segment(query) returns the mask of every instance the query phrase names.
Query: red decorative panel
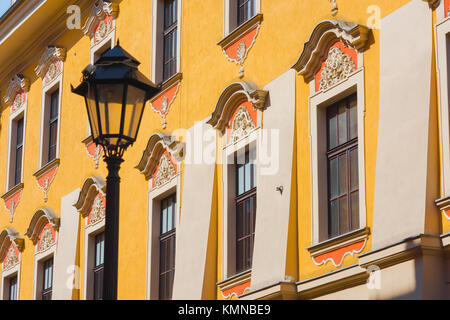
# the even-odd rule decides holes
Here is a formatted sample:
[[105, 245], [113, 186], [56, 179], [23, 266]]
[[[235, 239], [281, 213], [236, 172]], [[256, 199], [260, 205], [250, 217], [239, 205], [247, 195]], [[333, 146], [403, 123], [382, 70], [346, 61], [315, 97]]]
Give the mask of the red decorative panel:
[[14, 93], [9, 99], [9, 101], [12, 101], [11, 110], [11, 112], [14, 112], [26, 104], [27, 98], [27, 93], [23, 89]]
[[450, 4], [450, 0], [445, 0], [444, 3], [444, 9], [445, 17], [448, 17], [449, 16]]
[[259, 30], [260, 25], [258, 24], [228, 45], [227, 47], [223, 48], [223, 51], [229, 60], [234, 62], [238, 64], [242, 64], [247, 56], [248, 52], [254, 43]]
[[248, 281], [243, 283], [222, 291], [222, 295], [224, 299], [229, 299], [230, 301], [233, 297], [237, 298], [243, 294], [248, 292], [250, 291], [251, 281], [251, 280]]
[[[257, 127], [257, 110], [253, 107], [252, 103], [247, 101], [238, 106], [235, 110], [229, 122], [227, 129], [227, 143], [230, 143], [231, 138], [233, 130], [234, 129], [233, 124], [234, 124], [237, 113], [240, 112], [240, 108], [243, 107], [246, 109], [251, 121], [253, 123], [253, 127]], [[244, 119], [243, 119], [244, 122], [246, 120]], [[240, 124], [242, 124], [242, 120], [241, 122]]]
[[92, 142], [90, 142], [86, 144], [86, 149], [89, 157], [92, 158], [95, 162], [95, 168], [98, 168], [100, 158], [103, 150], [102, 146], [98, 145], [91, 141]]
[[[52, 227], [50, 223], [47, 223], [42, 229], [40, 234], [39, 237], [37, 248], [38, 248], [38, 252], [46, 250], [54, 244], [56, 240], [56, 233], [54, 229]], [[51, 237], [48, 236], [52, 235], [51, 236]]]
[[14, 193], [4, 200], [4, 205], [6, 209], [10, 215], [10, 222], [12, 222], [14, 214], [14, 212], [20, 200], [22, 194], [22, 190], [24, 189], [19, 189]]
[[45, 172], [41, 175], [37, 177], [37, 183], [39, 188], [44, 191], [44, 201], [48, 201], [47, 193], [50, 187], [50, 186], [54, 179], [58, 169], [58, 165], [57, 165], [50, 168]]
[[177, 95], [180, 85], [180, 80], [160, 94], [153, 100], [152, 100], [150, 104], [152, 108], [156, 113], [160, 114], [163, 120], [162, 126], [165, 130], [167, 123], [166, 117], [169, 111], [171, 105], [175, 99]]
[[335, 267], [341, 266], [343, 262], [346, 255], [353, 255], [362, 251], [365, 246], [367, 240], [363, 240], [343, 247], [314, 257], [313, 258], [314, 263], [319, 266], [325, 265], [329, 260], [333, 263]]
[[444, 214], [449, 221], [450, 219], [450, 209], [446, 210], [444, 210]]
[[93, 40], [95, 44], [104, 39], [107, 34], [111, 31], [112, 31], [114, 27], [113, 24], [113, 20], [112, 16], [108, 15], [106, 15], [104, 19], [100, 20], [98, 24], [95, 29], [94, 34]]
[[[337, 40], [329, 49], [329, 51], [332, 47], [336, 47], [340, 49], [345, 54], [349, 56], [353, 60], [355, 68], [355, 70], [358, 68], [357, 63], [357, 51], [348, 47], [344, 46], [342, 42], [338, 41]], [[322, 64], [318, 72], [316, 73], [315, 78], [315, 84], [316, 92], [319, 91], [320, 87], [320, 80], [322, 77], [322, 72], [326, 64], [328, 57], [322, 62]]]
[[[94, 203], [93, 203], [88, 215], [88, 218], [87, 225], [95, 224], [103, 219], [104, 217], [106, 205], [106, 200], [105, 195], [100, 192], [95, 196]], [[100, 202], [98, 203], [95, 202], [99, 200]]]

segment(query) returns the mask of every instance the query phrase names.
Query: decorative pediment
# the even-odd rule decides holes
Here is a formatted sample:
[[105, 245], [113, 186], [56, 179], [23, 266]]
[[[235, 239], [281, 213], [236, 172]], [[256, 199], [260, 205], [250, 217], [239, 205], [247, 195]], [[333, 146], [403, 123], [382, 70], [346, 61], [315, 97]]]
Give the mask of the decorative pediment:
[[222, 93], [216, 105], [216, 108], [207, 122], [209, 124], [219, 131], [223, 132], [227, 126], [233, 114], [237, 107], [244, 102], [251, 102], [254, 108], [261, 110], [265, 108], [265, 103], [268, 92], [263, 90], [259, 90], [256, 85], [250, 82], [237, 82], [228, 86]]
[[248, 109], [245, 105], [241, 105], [237, 110], [236, 113], [232, 119], [230, 129], [231, 130], [230, 137], [230, 142], [235, 142], [247, 136], [254, 130], [256, 126], [254, 121], [252, 118]]
[[324, 90], [349, 77], [351, 73], [355, 71], [355, 62], [350, 55], [347, 54], [337, 46], [332, 46], [329, 51], [328, 56], [326, 60], [318, 78], [318, 82], [319, 90]]
[[[90, 177], [86, 179], [81, 190], [78, 198], [74, 205], [74, 206], [84, 218], [92, 212], [90, 211], [95, 209], [94, 215], [96, 217], [92, 219], [96, 220], [100, 216], [104, 215], [104, 205], [103, 200], [105, 200], [106, 188], [106, 181], [102, 177], [96, 176], [98, 177]], [[101, 212], [103, 209], [103, 213]]]
[[6, 270], [11, 268], [15, 266], [19, 261], [18, 253], [23, 251], [25, 242], [23, 238], [21, 238], [17, 231], [13, 228], [8, 228], [10, 229], [5, 229], [0, 232], [0, 260], [3, 264], [3, 269]]
[[314, 29], [309, 39], [305, 44], [302, 52], [297, 62], [291, 67], [294, 69], [305, 78], [307, 82], [311, 81], [319, 69], [323, 61], [327, 58], [329, 50], [333, 43], [340, 41], [345, 46], [361, 52], [365, 49], [368, 43], [369, 33], [370, 29], [365, 26], [359, 25], [349, 22], [334, 20], [327, 20], [318, 24]]
[[[163, 174], [163, 170], [159, 170], [161, 176], [157, 179], [162, 179], [161, 177], [171, 172], [171, 163], [173, 166], [173, 161], [179, 162], [183, 160], [184, 154], [184, 144], [176, 140], [173, 136], [165, 134], [153, 134], [150, 138], [144, 151], [140, 161], [135, 167], [137, 169], [145, 176], [146, 180], [149, 180], [155, 172], [158, 166], [168, 171]], [[169, 162], [161, 163], [164, 154], [169, 158]]]
[[44, 228], [50, 227], [53, 231], [53, 232], [58, 230], [60, 225], [60, 219], [55, 214], [52, 209], [48, 208], [43, 208], [36, 211], [32, 218], [28, 228], [25, 234], [27, 236], [32, 240], [34, 245], [35, 245], [41, 237], [41, 234], [45, 231]]
[[66, 58], [66, 49], [61, 47], [52, 46], [48, 46], [43, 54], [36, 67], [35, 72], [37, 76], [42, 78], [44, 82], [44, 86], [48, 84], [58, 77], [62, 72], [63, 64]]
[[104, 39], [114, 28], [113, 21], [118, 17], [119, 11], [119, 4], [107, 1], [99, 0], [94, 4], [90, 15], [83, 26], [83, 30], [84, 34], [89, 36], [90, 38], [94, 40], [94, 44]]
[[21, 74], [17, 74], [10, 80], [8, 88], [6, 94], [3, 99], [5, 103], [10, 106], [15, 110], [21, 107], [26, 101], [26, 94], [28, 93], [30, 84], [28, 79]]

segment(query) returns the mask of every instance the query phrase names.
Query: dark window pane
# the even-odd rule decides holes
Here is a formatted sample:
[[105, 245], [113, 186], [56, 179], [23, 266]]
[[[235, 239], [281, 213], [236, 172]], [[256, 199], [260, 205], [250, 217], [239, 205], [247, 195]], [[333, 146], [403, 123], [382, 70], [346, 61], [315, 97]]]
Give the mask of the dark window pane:
[[330, 107], [328, 111], [328, 148], [329, 150], [334, 148], [338, 145], [337, 138], [338, 140], [337, 131], [337, 119], [336, 108], [332, 107]]
[[176, 235], [175, 231], [176, 223], [176, 193], [160, 201], [161, 203], [161, 229], [160, 242], [159, 287], [159, 298], [162, 300], [170, 300], [172, 297], [173, 280], [175, 268], [175, 263]]
[[14, 185], [21, 183], [22, 179], [22, 173], [23, 151], [23, 142], [24, 122], [24, 118], [22, 118], [16, 122], [16, 143], [14, 171]]
[[350, 151], [350, 191], [358, 190], [359, 186], [358, 167], [358, 149], [354, 149]]
[[51, 300], [52, 295], [52, 291], [53, 263], [53, 258], [50, 259], [43, 262], [43, 279], [42, 296], [42, 300]]
[[342, 195], [347, 193], [348, 192], [347, 187], [347, 178], [348, 180], [347, 171], [347, 158], [346, 154], [339, 156], [339, 168], [338, 173], [339, 171], [339, 195]]
[[176, 73], [176, 69], [177, 35], [177, 0], [166, 0], [164, 3], [164, 15], [163, 46], [163, 80], [167, 80]]
[[335, 201], [331, 201], [329, 211], [329, 233], [330, 237], [334, 237], [338, 235], [338, 200], [333, 200]]
[[338, 144], [340, 145], [346, 142], [347, 142], [347, 112], [346, 103], [344, 102], [339, 104], [338, 113]]
[[348, 205], [348, 199], [346, 196], [339, 199], [339, 233], [342, 234], [349, 232], [349, 226]]
[[357, 111], [357, 105], [356, 96], [353, 96], [350, 100], [349, 105], [349, 109], [350, 117], [349, 115], [350, 121], [350, 141], [358, 136]]
[[95, 265], [93, 270], [94, 276], [94, 300], [102, 300], [103, 294], [103, 284], [104, 278], [103, 280], [104, 268], [104, 248], [105, 234], [101, 233], [95, 236]]
[[17, 300], [17, 276], [14, 276], [9, 279], [9, 300]]
[[238, 22], [238, 26], [244, 23], [254, 16], [255, 12], [255, 5], [254, 0], [238, 0], [237, 3], [238, 16], [237, 18]]
[[339, 175], [338, 174], [338, 158], [336, 158], [329, 161], [329, 186], [330, 198], [334, 198], [338, 196], [338, 191], [339, 187], [338, 180]]
[[359, 193], [358, 191], [351, 193], [351, 212], [352, 226], [352, 230], [355, 230], [359, 228], [360, 227], [359, 222]]

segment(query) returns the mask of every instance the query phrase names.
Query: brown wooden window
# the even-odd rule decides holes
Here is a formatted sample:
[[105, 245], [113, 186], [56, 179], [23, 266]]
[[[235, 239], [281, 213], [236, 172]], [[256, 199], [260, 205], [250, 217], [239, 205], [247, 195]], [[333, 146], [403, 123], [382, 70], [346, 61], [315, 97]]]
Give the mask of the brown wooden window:
[[23, 143], [24, 123], [24, 118], [22, 118], [16, 122], [16, 137], [15, 148], [14, 181], [14, 186], [17, 185], [22, 182], [22, 173], [23, 151]]
[[177, 67], [177, 27], [178, 19], [177, 21], [178, 13], [178, 0], [164, 0], [164, 19], [163, 42], [164, 47], [163, 52], [163, 81], [167, 80], [176, 73]]
[[239, 26], [252, 18], [255, 14], [255, 0], [238, 0], [237, 3], [237, 22], [238, 26]]
[[17, 281], [17, 275], [16, 275], [14, 276], [13, 276], [8, 279], [9, 281], [8, 288], [9, 286], [8, 295], [9, 293], [8, 299], [11, 300], [17, 300], [17, 288], [18, 290]]
[[161, 214], [160, 245], [160, 260], [159, 283], [159, 300], [172, 300], [172, 294], [175, 266], [175, 251], [176, 229], [176, 211], [177, 205], [176, 198], [176, 194], [173, 194], [161, 201]]
[[51, 258], [43, 262], [43, 280], [42, 293], [42, 297], [41, 295], [42, 300], [51, 300], [52, 298], [52, 292], [53, 272], [53, 258]]
[[58, 130], [58, 118], [59, 96], [59, 89], [51, 93], [50, 100], [49, 116], [48, 129], [48, 152], [47, 163], [55, 159], [56, 159], [57, 140]]
[[94, 300], [103, 300], [103, 291], [104, 259], [104, 250], [105, 236], [103, 232], [95, 236], [95, 260], [93, 272], [94, 276]]
[[330, 238], [338, 236], [359, 228], [359, 191], [358, 168], [358, 135], [357, 112], [357, 100], [356, 93], [342, 100], [327, 108], [327, 122], [328, 144], [327, 149], [328, 171], [328, 233]]
[[235, 200], [236, 206], [236, 274], [251, 269], [252, 263], [254, 240], [255, 230], [256, 208], [256, 164], [250, 160], [250, 155], [248, 150], [245, 155], [245, 161], [238, 161], [237, 155], [235, 159], [236, 167], [236, 196]]

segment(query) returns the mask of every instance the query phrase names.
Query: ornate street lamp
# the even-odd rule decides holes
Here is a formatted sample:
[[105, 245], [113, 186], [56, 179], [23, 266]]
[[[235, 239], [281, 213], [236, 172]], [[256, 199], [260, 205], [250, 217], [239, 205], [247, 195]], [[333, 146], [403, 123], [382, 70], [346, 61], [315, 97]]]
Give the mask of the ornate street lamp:
[[93, 139], [96, 144], [102, 146], [104, 151], [104, 160], [107, 164], [108, 171], [106, 196], [105, 227], [104, 277], [103, 288], [103, 300], [117, 300], [118, 252], [119, 208], [120, 181], [119, 171], [124, 151], [136, 141], [144, 109], [145, 103], [160, 91], [154, 84], [138, 71], [139, 62], [117, 44], [114, 48], [104, 53], [94, 65], [87, 66], [83, 71], [83, 81], [77, 88], [72, 88], [72, 92], [84, 97]]

